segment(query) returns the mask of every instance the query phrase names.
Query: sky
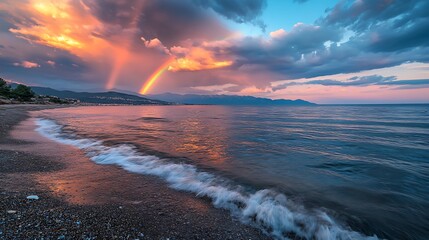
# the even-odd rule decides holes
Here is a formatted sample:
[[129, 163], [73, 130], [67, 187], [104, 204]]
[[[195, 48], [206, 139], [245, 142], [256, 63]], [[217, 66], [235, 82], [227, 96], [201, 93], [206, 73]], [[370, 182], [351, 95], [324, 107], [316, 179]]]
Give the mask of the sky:
[[89, 91], [122, 90], [151, 94], [170, 92], [178, 93], [247, 95], [277, 99], [303, 99], [318, 103], [429, 103], [429, 0], [185, 0], [1, 0], [0, 5], [0, 77], [9, 81], [64, 90]]

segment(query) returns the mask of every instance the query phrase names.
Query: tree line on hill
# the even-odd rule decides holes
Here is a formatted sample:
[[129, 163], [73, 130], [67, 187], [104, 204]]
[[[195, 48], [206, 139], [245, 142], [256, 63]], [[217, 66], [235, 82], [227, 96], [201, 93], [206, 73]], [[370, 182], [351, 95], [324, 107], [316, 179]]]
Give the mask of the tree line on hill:
[[31, 101], [31, 99], [35, 97], [35, 93], [32, 91], [30, 87], [20, 84], [15, 88], [11, 88], [4, 79], [0, 78], [0, 96], [1, 96], [8, 99], [15, 99], [22, 102]]
[[26, 103], [49, 104], [55, 103], [56, 104], [71, 104], [79, 102], [75, 99], [62, 99], [58, 97], [54, 96], [42, 95], [38, 95], [33, 91], [31, 87], [21, 84], [16, 85], [16, 87], [11, 87], [4, 79], [0, 78], [0, 104], [19, 103], [26, 102]]

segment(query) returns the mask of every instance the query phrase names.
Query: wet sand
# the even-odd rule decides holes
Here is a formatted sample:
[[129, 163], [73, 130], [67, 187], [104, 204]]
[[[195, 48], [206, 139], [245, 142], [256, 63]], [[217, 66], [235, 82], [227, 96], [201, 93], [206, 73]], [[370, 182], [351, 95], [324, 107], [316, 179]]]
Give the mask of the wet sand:
[[[164, 182], [154, 177], [129, 173], [115, 166], [97, 165], [89, 160], [80, 150], [53, 142], [38, 135], [34, 130], [34, 124], [28, 111], [45, 109], [56, 106], [14, 105], [0, 106], [0, 239], [162, 239], [269, 239], [258, 230], [241, 223], [226, 211], [214, 208], [208, 199], [196, 198], [193, 194], [170, 189]], [[28, 195], [37, 195], [39, 200], [26, 200]]]

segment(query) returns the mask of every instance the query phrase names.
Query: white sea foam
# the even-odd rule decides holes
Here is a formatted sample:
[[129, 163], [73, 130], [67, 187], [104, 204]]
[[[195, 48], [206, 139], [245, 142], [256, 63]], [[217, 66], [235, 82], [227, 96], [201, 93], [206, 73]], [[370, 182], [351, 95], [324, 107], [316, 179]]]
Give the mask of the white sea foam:
[[84, 151], [90, 159], [99, 164], [115, 164], [130, 172], [157, 176], [165, 180], [174, 189], [192, 192], [201, 197], [207, 197], [211, 199], [215, 207], [227, 209], [243, 222], [259, 228], [268, 234], [279, 239], [287, 239], [294, 236], [306, 239], [379, 239], [375, 237], [369, 237], [340, 225], [334, 219], [324, 212], [319, 210], [309, 210], [291, 201], [284, 195], [268, 189], [256, 191], [249, 191], [238, 185], [209, 173], [200, 171], [194, 165], [173, 163], [167, 159], [162, 159], [155, 156], [145, 155], [139, 152], [133, 147], [129, 145], [105, 146], [102, 141], [91, 139], [80, 138], [71, 134], [62, 133], [62, 126], [51, 120], [36, 118], [37, 130], [41, 135], [57, 142], [74, 146]]

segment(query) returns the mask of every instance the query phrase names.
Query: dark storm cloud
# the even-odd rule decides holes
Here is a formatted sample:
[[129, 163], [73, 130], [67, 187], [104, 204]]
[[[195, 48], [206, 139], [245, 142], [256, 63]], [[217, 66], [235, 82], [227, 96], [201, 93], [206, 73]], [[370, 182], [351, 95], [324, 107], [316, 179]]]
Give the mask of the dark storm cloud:
[[381, 23], [388, 21], [393, 21], [401, 25], [408, 21], [413, 21], [417, 18], [428, 14], [423, 14], [422, 10], [427, 12], [427, 1], [423, 0], [409, 0], [405, 1], [401, 0], [342, 0], [330, 10], [326, 17], [319, 20], [318, 24], [334, 25], [338, 27], [346, 27], [359, 32], [375, 27]]
[[105, 24], [104, 28], [93, 34], [97, 36], [107, 38], [116, 34], [122, 34], [124, 29], [131, 29], [146, 39], [158, 38], [168, 46], [176, 45], [181, 41], [188, 39], [217, 39], [230, 33], [219, 21], [213, 12], [211, 13], [205, 9], [211, 9], [215, 12], [231, 20], [242, 23], [247, 22], [258, 24], [262, 23], [257, 18], [261, 13], [266, 4], [264, 0], [213, 0], [209, 1], [191, 0], [161, 0], [153, 1], [133, 0], [129, 1], [121, 0], [84, 0], [85, 3], [96, 17]]
[[372, 51], [378, 52], [383, 51], [397, 51], [411, 47], [422, 46], [429, 46], [429, 31], [427, 31], [429, 24], [429, 16], [428, 12], [429, 6], [429, 1], [419, 0], [402, 1], [396, 0], [384, 1], [362, 0], [360, 1], [342, 1], [333, 8], [326, 17], [319, 20], [318, 24], [334, 26], [341, 28], [346, 28], [356, 33], [355, 41], [366, 42], [363, 46]]
[[[429, 47], [429, 33], [428, 29], [429, 25], [429, 17], [425, 18], [417, 19], [411, 23], [403, 26], [396, 27], [395, 24], [386, 24], [377, 28], [365, 36], [373, 40], [367, 44], [368, 48], [373, 51], [378, 52], [400, 51], [409, 48], [418, 47], [416, 46], [425, 47]], [[429, 5], [428, 5], [426, 9], [429, 9]]]
[[[23, 78], [28, 79], [43, 79], [47, 80], [53, 78], [58, 78], [55, 76], [62, 76], [70, 80], [77, 81], [82, 80], [84, 72], [88, 71], [88, 64], [76, 57], [68, 55], [58, 56], [47, 56], [43, 54], [38, 55], [34, 54], [22, 60], [19, 58], [0, 56], [0, 63], [2, 66], [2, 74], [15, 79]], [[39, 65], [39, 67], [31, 68], [23, 68], [19, 63], [23, 61], [28, 61]]]
[[327, 16], [318, 20], [317, 24], [333, 26], [339, 28], [345, 28], [354, 32], [356, 36], [350, 40], [356, 42], [356, 47], [364, 48], [369, 51], [378, 52], [386, 52], [401, 51], [408, 48], [429, 46], [429, 31], [426, 30], [429, 28], [429, 1], [421, 0], [412, 0], [406, 1], [394, 0], [384, 1], [380, 0], [376, 1], [372, 0], [348, 1], [343, 0], [339, 3], [329, 12]]
[[390, 76], [386, 77], [378, 75], [371, 75], [369, 76], [365, 76], [357, 77], [357, 76], [350, 78], [345, 81], [334, 80], [330, 79], [314, 80], [303, 82], [290, 82], [272, 87], [272, 91], [277, 91], [286, 88], [290, 86], [303, 85], [307, 85], [311, 84], [327, 86], [366, 86], [373, 85], [396, 86], [402, 86], [425, 85], [429, 84], [429, 79], [405, 80], [399, 80], [394, 76]]
[[241, 23], [249, 22], [255, 19], [262, 14], [263, 9], [266, 7], [266, 0], [193, 0], [198, 4], [204, 7], [213, 9], [216, 12], [236, 22]]
[[[300, 23], [295, 25], [292, 30], [288, 32], [281, 30], [271, 33], [271, 38], [268, 40], [261, 37], [247, 37], [233, 40], [225, 45], [228, 47], [216, 46], [210, 46], [210, 50], [216, 52], [218, 56], [223, 57], [234, 56], [235, 60], [232, 69], [253, 72], [268, 71], [278, 75], [280, 80], [282, 75], [286, 73], [292, 77], [304, 74], [309, 71], [308, 66], [312, 63], [319, 65], [316, 60], [312, 60], [311, 63], [301, 63], [302, 55], [309, 55], [311, 58], [315, 53], [320, 54], [326, 51], [324, 43], [328, 41], [339, 41], [341, 37], [341, 32], [328, 27], [315, 26]], [[273, 79], [256, 79], [252, 82], [257, 86], [262, 88]]]
[[16, 13], [12, 14], [9, 12], [0, 9], [0, 32], [8, 32], [10, 28], [14, 28], [17, 23], [29, 25], [33, 25], [37, 24], [37, 22], [26, 14], [22, 10], [18, 9], [17, 8]]
[[[83, 82], [96, 79], [89, 79], [84, 75], [89, 72], [91, 67], [87, 62], [76, 56], [66, 51], [45, 46], [39, 45], [37, 46], [29, 44], [26, 40], [14, 37], [11, 33], [6, 33], [2, 32], [0, 36], [5, 47], [1, 49], [0, 56], [0, 66], [1, 77], [8, 79], [19, 81], [25, 81], [28, 83], [36, 83], [49, 85], [51, 86], [61, 80], [63, 85], [62, 88], [67, 88], [67, 82], [71, 85], [77, 81]], [[38, 66], [36, 67], [26, 68], [24, 62], [29, 62]]]
[[283, 68], [279, 67], [279, 71], [297, 78], [305, 77], [305, 78], [329, 75], [341, 73], [349, 73], [395, 66], [408, 62], [429, 62], [429, 47], [411, 49], [407, 51], [395, 52], [385, 52], [383, 53], [373, 52], [368, 49], [361, 48], [353, 42], [352, 42], [338, 46], [333, 46], [328, 50], [323, 50], [312, 55], [310, 54], [306, 55], [306, 60], [301, 62], [297, 62], [290, 66]]
[[346, 81], [328, 80], [315, 80], [307, 82], [305, 83], [308, 84], [318, 84], [326, 86], [365, 86], [375, 84], [384, 84], [396, 80], [395, 76], [384, 77], [379, 75], [369, 75], [371, 76], [367, 76], [357, 77], [357, 76], [350, 78]]
[[239, 23], [244, 23], [249, 22], [259, 26], [263, 29], [265, 28], [265, 24], [260, 20], [258, 18], [262, 13], [266, 6], [267, 5], [266, 0], [192, 0], [196, 3], [206, 8], [212, 9], [219, 14], [229, 19]]
[[112, 40], [117, 36], [122, 36], [129, 33], [131, 38], [137, 45], [141, 45], [140, 37], [147, 39], [158, 38], [161, 42], [170, 47], [178, 44], [182, 41], [195, 38], [212, 39], [222, 36], [226, 36], [229, 32], [216, 18], [214, 14], [210, 14], [200, 7], [195, 5], [189, 0], [178, 1], [172, 0], [161, 0], [153, 1], [133, 0], [129, 1], [121, 0], [86, 0], [85, 3], [90, 9], [93, 15], [103, 22], [103, 28], [93, 33], [95, 36], [107, 39]]
[[83, 0], [84, 4], [88, 7], [95, 17], [96, 16], [102, 22], [120, 26], [124, 28], [130, 27], [135, 21], [136, 14], [140, 14], [141, 10], [136, 8], [141, 8], [143, 2], [139, 0], [107, 0], [103, 1], [99, 0]]
[[[316, 66], [321, 71], [319, 75], [341, 73], [354, 72], [398, 65], [407, 62], [428, 62], [429, 44], [429, 14], [427, 10], [429, 9], [429, 1], [421, 0], [412, 0], [408, 1], [392, 0], [387, 1], [377, 0], [368, 0], [350, 1], [340, 1], [330, 12], [326, 17], [318, 21], [317, 25], [334, 27], [339, 29], [343, 28], [355, 33], [347, 42], [340, 45], [332, 44], [330, 49], [325, 55], [320, 57], [327, 63]], [[316, 74], [309, 74], [313, 76], [317, 76], [317, 71]], [[311, 73], [313, 69], [309, 71]]]
[[[245, 38], [230, 49], [232, 53], [237, 53], [241, 56], [243, 56], [252, 63], [254, 63], [264, 59], [269, 61], [271, 59], [276, 61], [280, 60], [280, 61], [284, 60], [293, 62], [299, 60], [302, 54], [310, 53], [316, 51], [325, 49], [324, 44], [327, 41], [339, 41], [341, 37], [341, 32], [328, 27], [322, 27], [304, 24], [296, 24], [290, 32], [279, 33], [278, 35], [272, 34], [272, 39], [268, 44], [264, 43], [264, 40], [259, 38]], [[262, 57], [262, 59], [258, 59], [258, 57]]]
[[160, 0], [162, 1], [152, 1], [144, 7], [144, 11], [138, 25], [141, 30], [144, 37], [148, 39], [157, 38], [159, 39], [168, 46], [176, 45], [181, 41], [188, 39], [196, 39], [200, 38], [205, 39], [215, 39], [221, 36], [226, 36], [230, 32], [224, 28], [215, 17], [215, 16], [204, 11], [199, 7], [189, 1]]
[[[429, 12], [429, 1], [421, 0], [402, 1], [396, 0], [385, 1], [379, 0], [340, 1], [333, 9], [328, 10], [326, 17], [320, 19], [313, 25], [297, 24], [288, 32], [274, 32], [268, 41], [261, 37], [246, 37], [230, 43], [224, 49], [215, 51], [227, 53], [225, 55], [234, 56], [236, 68], [258, 71], [265, 70], [285, 76], [290, 79], [297, 78], [308, 78], [343, 73], [350, 73], [399, 65], [406, 62], [429, 62]], [[352, 33], [348, 40], [343, 39], [345, 34]]]

